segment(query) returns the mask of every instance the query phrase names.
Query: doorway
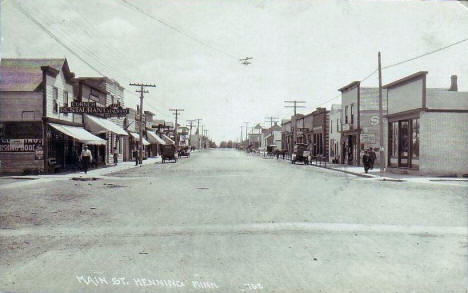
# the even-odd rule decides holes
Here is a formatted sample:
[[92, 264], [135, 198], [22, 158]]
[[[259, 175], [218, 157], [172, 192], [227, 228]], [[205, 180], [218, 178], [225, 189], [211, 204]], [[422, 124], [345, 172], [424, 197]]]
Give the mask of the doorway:
[[409, 168], [410, 141], [409, 124], [409, 120], [401, 120], [398, 124], [399, 134], [398, 163], [398, 167]]

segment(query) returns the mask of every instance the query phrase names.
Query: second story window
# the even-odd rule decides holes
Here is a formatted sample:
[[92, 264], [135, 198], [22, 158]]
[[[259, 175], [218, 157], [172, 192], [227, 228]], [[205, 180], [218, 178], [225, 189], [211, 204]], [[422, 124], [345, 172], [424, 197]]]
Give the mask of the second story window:
[[53, 111], [54, 113], [58, 113], [58, 88], [54, 87], [53, 88]]
[[345, 106], [345, 124], [348, 124], [348, 106]]
[[112, 94], [111, 96], [111, 104], [112, 106], [115, 102], [115, 98]]
[[350, 111], [351, 119], [350, 123], [353, 124], [354, 122], [354, 104], [352, 104], [351, 107]]
[[336, 122], [336, 129], [338, 133], [339, 130], [339, 119], [337, 119]]
[[333, 133], [333, 120], [330, 120], [330, 133]]
[[[64, 90], [63, 93], [63, 105], [64, 107], [68, 107], [68, 92]], [[68, 115], [68, 113], [63, 114], [66, 115]]]

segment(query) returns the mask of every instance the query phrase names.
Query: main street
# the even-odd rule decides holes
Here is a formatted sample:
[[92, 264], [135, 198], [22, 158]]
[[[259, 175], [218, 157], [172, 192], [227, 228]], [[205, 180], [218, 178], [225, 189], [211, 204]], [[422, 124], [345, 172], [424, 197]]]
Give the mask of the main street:
[[93, 181], [59, 180], [36, 183], [13, 189], [0, 188], [1, 224], [0, 292], [8, 292], [464, 292], [466, 287], [467, 259], [467, 187], [462, 185], [383, 182], [309, 166], [292, 165], [286, 161], [263, 158], [231, 150], [211, 150], [195, 153], [188, 159], [181, 159], [175, 164], [151, 164], [118, 172]]

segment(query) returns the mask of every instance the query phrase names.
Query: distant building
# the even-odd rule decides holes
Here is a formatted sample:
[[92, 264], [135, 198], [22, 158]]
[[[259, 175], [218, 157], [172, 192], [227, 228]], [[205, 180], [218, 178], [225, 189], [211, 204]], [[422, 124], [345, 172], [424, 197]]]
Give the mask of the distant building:
[[329, 116], [329, 125], [328, 129], [329, 137], [329, 161], [333, 163], [337, 163], [341, 162], [340, 157], [341, 159], [341, 104], [333, 104], [330, 111]]
[[421, 71], [388, 84], [383, 87], [387, 90], [386, 100], [388, 104], [388, 132], [386, 136], [386, 142], [385, 153], [387, 158], [386, 163], [389, 169], [402, 172], [414, 172], [424, 175], [459, 175], [468, 174], [468, 92], [458, 92], [457, 76], [451, 76], [451, 85], [449, 89], [427, 88], [426, 83], [427, 72]]

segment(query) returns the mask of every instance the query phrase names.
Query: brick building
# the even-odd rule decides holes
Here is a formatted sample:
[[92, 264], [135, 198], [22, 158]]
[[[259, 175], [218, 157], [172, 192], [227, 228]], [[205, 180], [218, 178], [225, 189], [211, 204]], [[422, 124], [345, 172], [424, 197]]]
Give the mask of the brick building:
[[414, 172], [423, 175], [461, 175], [468, 174], [468, 92], [458, 92], [457, 77], [452, 75], [450, 89], [426, 88], [426, 80], [427, 72], [421, 71], [383, 86], [387, 91], [386, 99], [388, 104], [388, 132], [385, 149], [387, 167], [391, 170], [403, 172]]

